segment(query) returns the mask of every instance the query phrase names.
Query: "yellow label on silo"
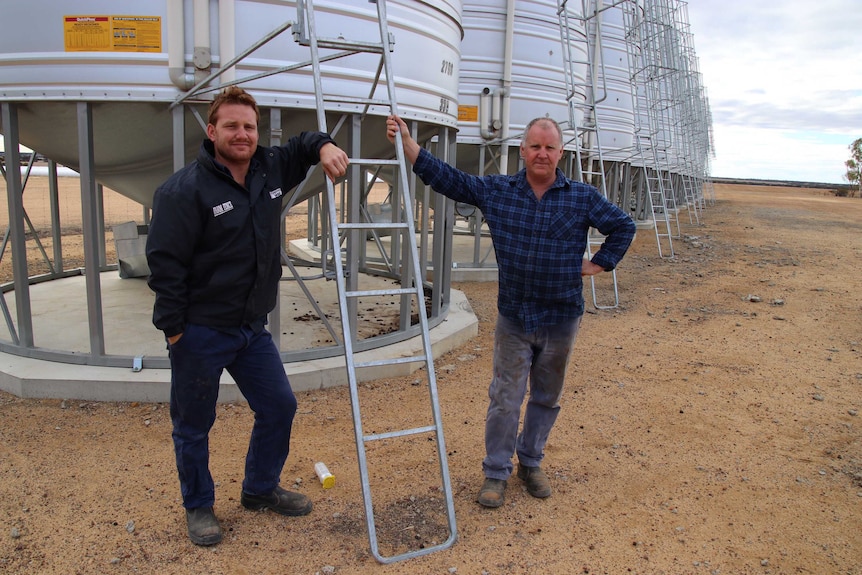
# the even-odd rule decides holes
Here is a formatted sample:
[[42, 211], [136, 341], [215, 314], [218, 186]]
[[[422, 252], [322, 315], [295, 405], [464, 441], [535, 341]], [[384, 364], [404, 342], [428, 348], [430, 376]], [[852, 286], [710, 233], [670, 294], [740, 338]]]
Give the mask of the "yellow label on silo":
[[458, 110], [458, 122], [474, 122], [478, 121], [478, 106], [459, 105]]
[[66, 15], [64, 19], [64, 45], [67, 52], [93, 51], [106, 52], [161, 52], [161, 16], [120, 16], [98, 15]]

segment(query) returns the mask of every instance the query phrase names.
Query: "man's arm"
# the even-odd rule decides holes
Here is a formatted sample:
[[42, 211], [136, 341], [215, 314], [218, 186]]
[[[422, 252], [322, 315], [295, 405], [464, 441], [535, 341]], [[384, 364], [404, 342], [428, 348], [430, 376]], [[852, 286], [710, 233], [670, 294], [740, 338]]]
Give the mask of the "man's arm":
[[331, 142], [327, 142], [320, 148], [319, 152], [320, 164], [324, 171], [331, 181], [335, 182], [337, 178], [344, 176], [347, 167], [349, 163], [349, 159], [346, 153]]
[[622, 259], [634, 239], [636, 232], [636, 225], [630, 216], [614, 204], [596, 193], [596, 200], [593, 207], [590, 211], [591, 225], [606, 237], [598, 252], [592, 256], [592, 262], [607, 271], [613, 270]]
[[420, 152], [420, 147], [416, 141], [410, 136], [409, 130], [407, 125], [401, 118], [396, 115], [390, 115], [387, 120], [387, 136], [390, 142], [396, 144], [396, 135], [400, 132], [401, 136], [402, 146], [405, 156], [412, 164], [415, 164]]
[[406, 124], [400, 117], [393, 115], [387, 119], [387, 138], [395, 145], [397, 141], [396, 136], [400, 134], [404, 154], [407, 160], [413, 164], [413, 172], [418, 175], [425, 184], [431, 186], [434, 191], [456, 201], [468, 203], [482, 209], [482, 204], [488, 196], [494, 189], [493, 181], [491, 176], [479, 177], [462, 171], [434, 156], [429, 152], [421, 147], [410, 135]]
[[153, 324], [163, 332], [170, 343], [174, 343], [182, 334], [185, 325], [188, 296], [187, 278], [193, 250], [200, 225], [193, 203], [183, 194], [179, 194], [172, 188], [177, 182], [173, 182], [156, 191], [154, 198], [153, 215], [147, 237], [146, 254], [150, 273], [148, 285], [156, 295], [153, 316]]

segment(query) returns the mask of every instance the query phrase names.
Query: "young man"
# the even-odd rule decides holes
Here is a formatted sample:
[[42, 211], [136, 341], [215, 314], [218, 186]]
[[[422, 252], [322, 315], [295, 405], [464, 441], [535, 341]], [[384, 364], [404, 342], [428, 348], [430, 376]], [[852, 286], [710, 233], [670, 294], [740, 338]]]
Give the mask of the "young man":
[[[563, 155], [562, 133], [557, 123], [549, 118], [537, 118], [529, 123], [519, 149], [526, 168], [513, 175], [473, 176], [458, 170], [434, 157], [410, 137], [406, 124], [395, 115], [387, 120], [387, 137], [393, 142], [400, 131], [405, 156], [413, 165], [413, 171], [431, 188], [454, 200], [475, 205], [481, 210], [491, 232], [498, 265], [498, 320], [495, 331], [494, 371], [489, 391], [490, 400], [485, 427], [486, 456], [482, 464], [485, 477], [477, 501], [485, 507], [500, 507], [504, 502], [504, 490], [513, 470], [512, 455], [518, 453], [518, 477], [525, 482], [529, 494], [542, 499], [551, 495], [550, 482], [540, 466], [545, 444], [558, 414], [568, 360], [584, 312], [581, 278], [614, 269], [632, 243], [636, 228], [631, 218], [590, 186], [567, 179], [557, 167]], [[583, 259], [591, 226], [608, 237], [591, 260]], [[526, 395], [528, 379], [530, 387], [522, 431], [518, 432], [521, 407]]]
[[280, 475], [289, 452], [290, 435], [297, 404], [278, 351], [265, 327], [268, 313], [274, 308], [281, 271], [280, 246], [282, 196], [303, 180], [309, 167], [320, 162], [327, 176], [334, 180], [344, 174], [349, 160], [326, 133], [304, 132], [282, 146], [269, 148], [258, 146], [259, 112], [254, 97], [237, 87], [228, 87], [214, 99], [209, 110], [207, 133], [196, 160], [177, 172], [156, 190], [146, 252], [151, 273], [148, 283], [156, 295], [152, 322], [166, 336], [171, 364], [171, 412], [176, 460], [190, 539], [197, 545], [213, 545], [222, 540], [222, 531], [213, 510], [215, 491], [209, 468], [208, 434], [215, 420], [220, 377], [226, 368], [255, 413], [245, 466], [240, 503], [250, 510], [268, 509], [284, 515], [298, 516], [310, 513], [313, 504], [303, 494], [288, 492], [279, 486]]

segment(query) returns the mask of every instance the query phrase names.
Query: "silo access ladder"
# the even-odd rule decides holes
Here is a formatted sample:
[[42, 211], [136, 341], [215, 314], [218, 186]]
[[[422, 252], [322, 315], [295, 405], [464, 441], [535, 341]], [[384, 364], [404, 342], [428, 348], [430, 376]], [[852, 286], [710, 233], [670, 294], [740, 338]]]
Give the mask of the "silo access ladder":
[[[406, 162], [398, 133], [394, 148], [396, 159], [352, 157], [362, 148], [358, 145], [349, 146], [350, 178], [359, 180], [362, 166], [395, 169], [399, 187], [401, 221], [375, 222], [369, 217], [363, 222], [361, 215], [352, 221], [339, 222], [334, 184], [326, 177], [328, 217], [331, 234], [331, 253], [324, 253], [321, 260], [326, 270], [326, 259], [331, 256], [337, 286], [358, 460], [371, 553], [380, 563], [390, 563], [427, 554], [450, 547], [457, 538], [453, 496], [448, 467], [425, 302], [423, 275], [419, 260]], [[432, 434], [436, 440], [437, 455], [448, 523], [448, 537], [441, 543], [389, 556], [382, 555], [379, 549], [366, 452], [366, 443], [412, 436], [418, 434]], [[363, 112], [353, 116], [360, 121], [371, 107], [388, 109], [392, 113], [398, 113], [391, 55], [394, 43], [388, 28], [385, 0], [376, 0], [380, 42], [356, 41], [318, 37], [315, 26], [313, 0], [297, 0], [298, 26], [293, 29], [297, 43], [310, 47], [319, 130], [328, 132], [325, 111], [327, 102], [363, 107]], [[365, 434], [360, 409], [356, 368], [373, 368], [406, 363], [424, 363], [431, 408], [430, 425], [372, 434]], [[402, 316], [418, 309], [423, 351], [421, 355], [356, 362], [353, 351], [354, 339], [357, 335], [357, 303], [361, 297], [381, 297], [398, 296], [402, 302]], [[359, 273], [345, 272], [341, 248], [342, 233], [346, 233], [347, 246], [358, 246], [368, 235], [384, 231], [400, 235], [404, 245], [409, 247], [400, 289], [358, 290]], [[340, 50], [344, 56], [360, 53], [380, 54], [380, 62], [368, 98], [339, 97], [325, 96], [321, 76], [321, 50]], [[379, 83], [381, 72], [385, 75], [387, 99], [373, 99]], [[382, 134], [374, 134], [375, 138], [386, 137]]]
[[[604, 82], [604, 74], [601, 50], [601, 36], [600, 13], [594, 0], [558, 0], [557, 12], [560, 26], [570, 127], [575, 131], [576, 149], [574, 172], [576, 178], [597, 188], [604, 197], [608, 197], [604, 163], [602, 156], [598, 115], [596, 105], [607, 97], [607, 90], [602, 86], [602, 97], [597, 97], [600, 77]], [[616, 270], [611, 270], [613, 295], [612, 303], [600, 304], [595, 276], [590, 276], [593, 305], [597, 309], [613, 309], [618, 307], [620, 302]], [[606, 237], [591, 227], [588, 234], [586, 258], [591, 259], [594, 248], [599, 249]], [[585, 33], [584, 41], [572, 38], [570, 19], [583, 22]], [[586, 57], [583, 61], [574, 56], [573, 48], [576, 42], [583, 43]], [[586, 81], [578, 81], [578, 71], [583, 66], [587, 71]], [[577, 122], [577, 110], [582, 112], [583, 121]], [[577, 101], [584, 95], [583, 103]]]
[[[630, 69], [630, 81], [635, 123], [634, 138], [636, 154], [640, 161], [641, 182], [648, 202], [648, 209], [652, 218], [659, 258], [674, 258], [673, 239], [670, 217], [671, 211], [664, 189], [664, 184], [657, 167], [658, 161], [649, 120], [639, 108], [642, 98], [645, 102], [647, 98], [646, 84], [649, 80], [641, 64], [641, 53], [640, 40], [645, 34], [638, 4], [632, 1], [626, 1], [622, 3], [625, 43]], [[667, 249], [663, 251], [663, 242], [666, 242]]]

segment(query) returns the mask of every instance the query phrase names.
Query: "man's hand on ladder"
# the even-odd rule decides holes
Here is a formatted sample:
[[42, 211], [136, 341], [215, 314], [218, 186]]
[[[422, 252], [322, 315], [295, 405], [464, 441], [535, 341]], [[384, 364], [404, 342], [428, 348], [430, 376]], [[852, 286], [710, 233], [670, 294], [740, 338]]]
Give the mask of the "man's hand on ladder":
[[346, 153], [330, 141], [321, 147], [319, 152], [320, 162], [324, 171], [331, 181], [335, 182], [337, 178], [344, 176], [349, 163], [349, 159]]
[[387, 119], [387, 137], [394, 145], [396, 141], [396, 134], [400, 131], [403, 150], [406, 158], [410, 163], [415, 163], [419, 155], [420, 147], [411, 136], [407, 124], [399, 116], [392, 114]]

